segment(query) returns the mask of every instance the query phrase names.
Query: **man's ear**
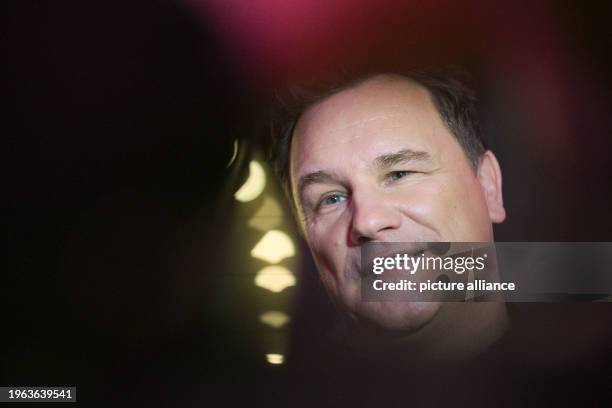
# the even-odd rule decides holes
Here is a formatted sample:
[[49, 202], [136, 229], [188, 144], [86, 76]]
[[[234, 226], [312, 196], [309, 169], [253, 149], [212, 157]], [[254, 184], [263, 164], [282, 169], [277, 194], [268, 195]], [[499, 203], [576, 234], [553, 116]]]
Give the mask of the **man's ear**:
[[477, 177], [482, 187], [491, 221], [495, 223], [500, 223], [504, 221], [506, 214], [503, 204], [502, 185], [502, 177], [499, 164], [494, 154], [489, 150], [484, 153], [479, 162], [477, 170]]

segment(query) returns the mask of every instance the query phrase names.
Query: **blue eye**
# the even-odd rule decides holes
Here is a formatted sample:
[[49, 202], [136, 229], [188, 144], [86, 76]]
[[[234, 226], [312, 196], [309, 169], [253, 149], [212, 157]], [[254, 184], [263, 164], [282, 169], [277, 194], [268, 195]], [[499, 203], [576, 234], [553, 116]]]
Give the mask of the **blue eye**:
[[326, 197], [320, 202], [319, 207], [333, 205], [343, 201], [346, 200], [346, 197], [342, 195], [338, 194], [333, 194]]
[[392, 171], [394, 172], [390, 172], [387, 176], [387, 178], [393, 181], [398, 180], [407, 176], [412, 172], [408, 171]]

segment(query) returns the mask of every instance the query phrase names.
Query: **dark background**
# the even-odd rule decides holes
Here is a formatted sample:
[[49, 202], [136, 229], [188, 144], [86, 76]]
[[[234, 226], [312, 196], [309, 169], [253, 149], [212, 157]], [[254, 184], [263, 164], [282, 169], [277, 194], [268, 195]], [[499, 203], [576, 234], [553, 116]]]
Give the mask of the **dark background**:
[[[294, 80], [328, 75], [341, 66], [434, 65], [456, 64], [469, 68], [481, 100], [484, 133], [502, 164], [507, 221], [496, 229], [497, 241], [609, 241], [612, 228], [611, 195], [610, 42], [609, 13], [592, 2], [501, 2], [494, 7], [485, 2], [391, 2], [285, 3], [268, 1], [247, 5], [238, 1], [185, 3], [160, 1], [55, 2], [8, 2], [2, 27], [4, 126], [1, 149], [4, 183], [2, 226], [5, 253], [2, 271], [2, 385], [76, 385], [81, 406], [187, 406], [209, 402], [341, 402], [345, 392], [362, 402], [373, 402], [347, 385], [370, 379], [373, 371], [382, 382], [385, 367], [370, 367], [369, 374], [343, 374], [345, 388], [335, 375], [324, 377], [330, 385], [311, 391], [322, 366], [343, 366], [324, 353], [325, 335], [335, 320], [303, 243], [298, 285], [279, 301], [292, 310], [293, 323], [282, 338], [298, 370], [268, 365], [262, 357], [269, 333], [253, 327], [253, 305], [262, 300], [245, 289], [253, 279], [242, 279], [236, 269], [256, 239], [235, 226], [237, 205], [231, 196], [245, 178], [248, 160], [268, 150], [265, 108], [276, 88]], [[536, 364], [548, 374], [535, 401], [563, 403], [568, 398], [556, 391], [566, 383], [576, 387], [575, 401], [597, 400], [609, 381], [611, 309], [606, 305], [562, 304], [515, 311], [528, 336], [521, 337], [526, 366]], [[449, 374], [445, 381], [430, 373], [415, 404], [436, 402], [437, 389], [459, 378]], [[457, 382], [456, 387], [489, 389], [478, 398], [504, 398], [482, 380]], [[239, 159], [227, 168], [235, 139], [241, 139]], [[531, 400], [531, 393], [503, 390], [520, 399]], [[220, 280], [237, 288], [220, 291]], [[383, 388], [402, 383], [375, 383]], [[477, 403], [468, 395], [458, 401]], [[244, 247], [244, 256], [233, 251]]]

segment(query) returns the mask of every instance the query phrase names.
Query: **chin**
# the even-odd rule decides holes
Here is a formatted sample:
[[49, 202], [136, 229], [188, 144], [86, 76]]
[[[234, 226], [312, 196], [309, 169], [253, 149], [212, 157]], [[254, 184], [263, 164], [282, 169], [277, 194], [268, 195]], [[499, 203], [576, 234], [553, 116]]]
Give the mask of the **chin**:
[[354, 315], [357, 321], [365, 326], [384, 331], [397, 332], [397, 334], [408, 334], [416, 332], [423, 328], [434, 319], [441, 307], [441, 302], [407, 302], [390, 301], [386, 302], [361, 302], [355, 310]]

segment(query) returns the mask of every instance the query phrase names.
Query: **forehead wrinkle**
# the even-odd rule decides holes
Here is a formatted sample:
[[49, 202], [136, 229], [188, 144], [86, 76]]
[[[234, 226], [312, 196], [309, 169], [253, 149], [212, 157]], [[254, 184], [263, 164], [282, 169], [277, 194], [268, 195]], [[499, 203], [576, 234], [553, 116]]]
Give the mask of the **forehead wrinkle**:
[[[401, 112], [395, 112], [388, 114], [382, 114], [355, 122], [340, 127], [329, 129], [304, 129], [304, 131], [296, 131], [293, 136], [292, 141], [292, 149], [295, 154], [299, 144], [300, 153], [296, 154], [295, 161], [296, 167], [300, 167], [306, 157], [318, 157], [318, 150], [327, 150], [330, 143], [336, 146], [338, 141], [333, 139], [337, 134], [381, 120], [386, 120], [398, 117]], [[405, 125], [394, 121], [389, 121], [382, 127], [374, 129], [366, 129], [362, 132], [350, 133], [346, 135], [349, 138], [342, 143], [352, 140], [355, 141], [364, 137], [369, 138], [383, 133], [399, 131], [405, 130]], [[327, 140], [321, 142], [320, 140], [313, 142], [303, 137], [311, 132], [315, 132], [326, 136]]]

